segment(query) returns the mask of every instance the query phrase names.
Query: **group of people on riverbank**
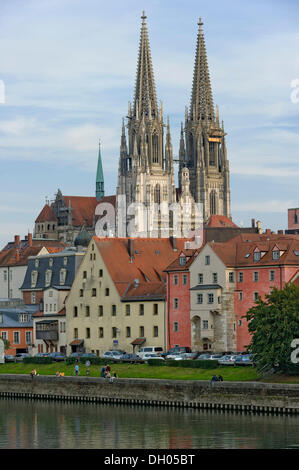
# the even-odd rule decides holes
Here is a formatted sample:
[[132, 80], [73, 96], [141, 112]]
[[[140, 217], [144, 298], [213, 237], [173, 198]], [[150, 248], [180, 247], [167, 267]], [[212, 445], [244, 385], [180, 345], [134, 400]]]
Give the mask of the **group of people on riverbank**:
[[102, 367], [100, 373], [101, 377], [109, 379], [110, 382], [113, 382], [117, 377], [117, 376], [116, 372], [113, 372], [111, 376], [111, 368], [109, 364], [105, 366], [107, 367]]
[[218, 377], [215, 375], [213, 375], [210, 381], [211, 385], [213, 382], [222, 381], [223, 381], [223, 378], [220, 374]]

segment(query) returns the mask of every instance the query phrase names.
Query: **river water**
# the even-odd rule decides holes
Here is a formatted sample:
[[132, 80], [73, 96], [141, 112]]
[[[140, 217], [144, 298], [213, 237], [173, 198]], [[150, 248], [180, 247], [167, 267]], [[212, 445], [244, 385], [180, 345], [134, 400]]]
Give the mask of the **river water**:
[[164, 408], [129, 405], [85, 404], [39, 401], [30, 401], [23, 399], [0, 399], [0, 449], [276, 449], [284, 449], [299, 448], [299, 416], [249, 414], [235, 412], [205, 410]]

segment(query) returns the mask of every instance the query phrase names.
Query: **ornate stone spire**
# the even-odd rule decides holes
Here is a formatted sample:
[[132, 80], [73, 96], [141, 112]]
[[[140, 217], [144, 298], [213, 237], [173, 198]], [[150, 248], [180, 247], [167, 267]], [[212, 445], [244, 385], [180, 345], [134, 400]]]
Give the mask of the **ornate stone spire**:
[[199, 26], [197, 41], [196, 53], [193, 77], [193, 82], [191, 99], [190, 110], [190, 119], [193, 120], [206, 122], [209, 121], [214, 121], [215, 118], [211, 85], [210, 80], [208, 65], [206, 49], [202, 25], [203, 25], [201, 17], [198, 24]]
[[145, 12], [143, 10], [142, 19], [142, 25], [141, 30], [139, 52], [137, 70], [134, 104], [133, 114], [136, 119], [140, 119], [144, 115], [150, 117], [158, 117], [158, 110], [155, 85], [150, 48], [149, 43]]

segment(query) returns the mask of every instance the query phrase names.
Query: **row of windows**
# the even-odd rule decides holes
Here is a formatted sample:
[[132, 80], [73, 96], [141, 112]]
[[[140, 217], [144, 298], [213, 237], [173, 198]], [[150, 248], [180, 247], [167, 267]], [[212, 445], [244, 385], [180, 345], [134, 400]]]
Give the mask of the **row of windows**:
[[[217, 284], [218, 282], [218, 273], [212, 273], [212, 280], [211, 278], [212, 283]], [[270, 269], [269, 274], [269, 280], [274, 282], [275, 278], [275, 271]], [[259, 279], [259, 272], [254, 270], [253, 275], [253, 281], [258, 283]], [[198, 283], [203, 285], [204, 281], [204, 274], [199, 272], [198, 277]], [[229, 282], [233, 283], [234, 281], [235, 283], [235, 273], [231, 271], [230, 273], [229, 271]], [[244, 273], [239, 271], [238, 276], [238, 282], [243, 282], [244, 280]], [[210, 281], [206, 281], [207, 283]]]
[[[40, 260], [38, 259], [40, 258], [36, 258], [34, 262], [34, 264], [36, 268], [39, 267]], [[67, 266], [68, 262], [68, 257], [66, 256], [64, 257], [63, 258], [63, 265], [66, 266]], [[54, 260], [51, 256], [51, 258], [49, 258], [49, 267], [52, 267], [54, 262]]]
[[[14, 331], [13, 334], [13, 344], [20, 344], [20, 332], [18, 331]], [[25, 334], [25, 340], [26, 344], [32, 344], [32, 332], [30, 331], [26, 331]], [[4, 340], [8, 340], [8, 332], [6, 331], [2, 331], [1, 334], [1, 338]]]
[[[116, 327], [112, 327], [110, 331], [111, 337], [112, 338], [116, 338], [120, 334], [120, 330]], [[130, 326], [126, 326], [128, 327], [125, 327], [125, 334], [126, 338], [131, 338], [132, 331]], [[153, 328], [152, 333], [153, 337], [158, 337], [159, 335], [159, 330], [158, 326], [155, 325], [151, 328]], [[104, 328], [99, 326], [98, 331], [98, 338], [104, 338]], [[144, 337], [145, 335], [145, 330], [144, 326], [140, 326], [139, 329], [139, 337]], [[89, 327], [85, 329], [85, 337], [88, 339], [92, 338], [91, 337], [91, 330]], [[74, 328], [74, 339], [78, 339], [78, 328]]]
[[43, 224], [38, 224], [37, 226], [37, 230], [38, 232], [43, 231], [44, 231], [44, 227], [47, 231], [53, 230], [54, 231], [56, 227], [55, 224], [47, 224], [46, 223], [45, 228]]
[[[205, 329], [209, 329], [209, 321], [207, 320], [203, 320], [202, 323], [202, 328]], [[173, 325], [173, 331], [175, 332], [179, 332], [179, 324], [178, 322], [174, 322]]]
[[[126, 303], [125, 308], [125, 312], [126, 316], [130, 316], [131, 314], [131, 305]], [[111, 304], [111, 315], [116, 317], [117, 313], [117, 306], [113, 304], [112, 306]], [[98, 316], [102, 317], [103, 315], [104, 317], [104, 309], [103, 305], [99, 305], [98, 308]], [[159, 312], [159, 308], [158, 304], [153, 304], [153, 315], [158, 315]], [[139, 314], [139, 315], [143, 316], [144, 314], [144, 304], [139, 304], [138, 308]], [[85, 316], [89, 317], [90, 315], [90, 306], [85, 306]], [[78, 316], [78, 307], [74, 305], [73, 312], [73, 316], [76, 317]]]
[[[87, 279], [87, 271], [83, 271], [82, 275], [83, 279]], [[103, 277], [103, 269], [100, 269], [99, 272], [99, 276], [100, 278]], [[94, 260], [95, 258], [95, 254], [92, 254], [91, 252], [91, 257], [92, 255]]]
[[[206, 296], [208, 305], [209, 304], [213, 304], [215, 300], [215, 296], [214, 293], [207, 293]], [[203, 304], [204, 296], [204, 294], [200, 293], [198, 294], [197, 295], [197, 303], [199, 304]], [[217, 299], [218, 304], [221, 304], [221, 296], [218, 296]]]
[[[187, 274], [183, 274], [182, 277], [182, 285], [187, 285], [188, 281], [188, 276]], [[175, 285], [179, 285], [179, 274], [178, 276], [177, 274], [173, 276], [173, 284]]]
[[[254, 292], [253, 295], [253, 300], [256, 301], [257, 301], [259, 297], [259, 293], [258, 292]], [[243, 292], [239, 292], [238, 295], [239, 300], [242, 301], [244, 297], [243, 296]]]
[[[59, 281], [60, 285], [64, 285], [65, 283], [66, 278], [67, 274], [67, 270], [65, 268], [61, 268], [60, 270], [59, 277]], [[33, 288], [36, 286], [39, 274], [38, 271], [32, 271], [31, 274], [31, 287]], [[51, 270], [47, 270], [45, 274], [45, 286], [48, 287], [51, 283], [52, 276], [52, 272]]]
[[[269, 273], [269, 281], [275, 281], [275, 272], [274, 270], [270, 270]], [[252, 275], [253, 276], [253, 280], [254, 282], [258, 282], [259, 280], [259, 273], [258, 271], [254, 271]], [[239, 272], [238, 275], [238, 282], [240, 283], [244, 281], [244, 274], [243, 272]]]

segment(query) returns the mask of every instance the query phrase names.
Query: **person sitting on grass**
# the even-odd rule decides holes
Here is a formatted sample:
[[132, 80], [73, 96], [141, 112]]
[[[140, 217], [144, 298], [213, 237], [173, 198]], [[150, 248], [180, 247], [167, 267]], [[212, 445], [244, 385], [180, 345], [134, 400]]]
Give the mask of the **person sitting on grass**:
[[113, 383], [116, 378], [118, 377], [116, 373], [117, 372], [114, 372], [109, 381], [111, 383]]
[[33, 379], [33, 377], [37, 375], [36, 369], [33, 369], [30, 374], [32, 379]]

